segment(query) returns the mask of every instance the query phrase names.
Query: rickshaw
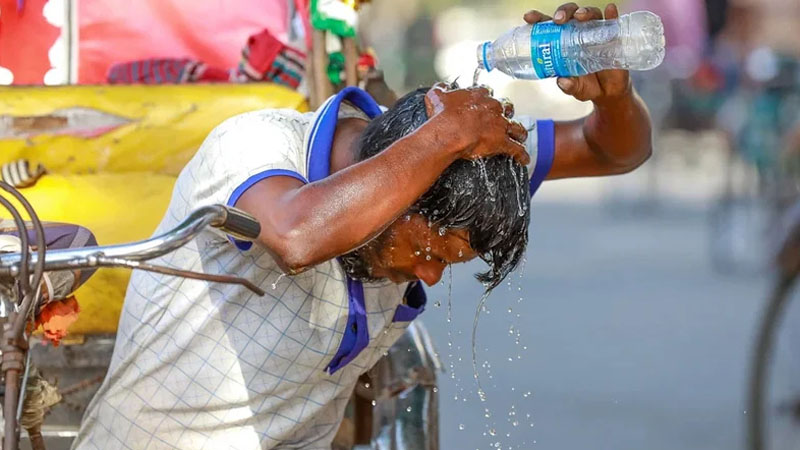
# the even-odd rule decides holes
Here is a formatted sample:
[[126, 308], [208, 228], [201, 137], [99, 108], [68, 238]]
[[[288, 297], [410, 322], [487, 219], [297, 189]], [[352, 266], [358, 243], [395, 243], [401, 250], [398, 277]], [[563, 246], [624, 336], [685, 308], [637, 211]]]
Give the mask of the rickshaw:
[[[8, 325], [38, 308], [33, 299], [22, 305], [25, 297], [37, 298], [36, 289], [14, 291], [15, 282], [42, 271], [81, 267], [102, 267], [74, 293], [82, 311], [57, 348], [24, 327], [5, 331], [1, 350], [17, 363], [4, 364], [3, 374], [13, 373], [14, 383], [5, 375], [4, 405], [18, 404], [17, 408], [4, 408], [7, 450], [19, 444], [36, 448], [67, 448], [77, 434], [82, 413], [102, 381], [111, 358], [117, 323], [130, 269], [150, 270], [147, 259], [174, 248], [205, 226], [218, 226], [242, 234], [253, 233], [252, 219], [226, 206], [196, 212], [171, 234], [149, 239], [168, 203], [175, 177], [213, 127], [232, 115], [263, 108], [290, 108], [307, 112], [343, 86], [377, 87], [380, 102], [388, 104], [394, 100], [374, 70], [374, 55], [359, 52], [353, 24], [336, 14], [342, 7], [356, 9], [360, 1], [284, 0], [238, 2], [241, 39], [265, 26], [257, 19], [267, 17], [269, 33], [291, 41], [295, 28], [305, 29], [299, 38], [309, 50], [305, 67], [306, 94], [275, 78], [272, 82], [224, 82], [191, 84], [96, 84], [113, 71], [96, 69], [117, 61], [103, 61], [115, 48], [99, 48], [103, 36], [120, 47], [127, 33], [142, 39], [141, 31], [162, 37], [178, 23], [190, 22], [191, 10], [180, 14], [181, 7], [198, 6], [185, 0], [167, 0], [157, 4], [180, 16], [170, 22], [134, 23], [149, 13], [133, 8], [124, 16], [111, 14], [127, 2], [65, 1], [65, 20], [59, 35], [68, 39], [66, 62], [69, 86], [0, 86], [0, 164], [4, 165], [2, 219], [27, 218], [29, 241], [17, 251], [0, 254], [0, 315]], [[425, 328], [417, 322], [357, 385], [334, 443], [335, 449], [438, 449], [438, 403], [436, 375], [442, 369]], [[0, 41], [43, 36], [41, 10], [46, 0], [26, 0], [22, 10], [8, 10], [9, 1], [0, 3]], [[42, 222], [79, 224], [92, 232], [101, 248], [49, 250], [36, 232]], [[39, 402], [43, 422], [21, 434], [17, 421], [32, 401]], [[231, 4], [224, 13], [203, 15], [206, 22], [226, 23], [231, 34]], [[155, 44], [147, 38], [154, 56], [165, 49], [186, 49], [185, 42]], [[213, 39], [196, 30], [190, 37], [218, 50]], [[340, 52], [328, 53], [325, 42], [340, 41]], [[42, 392], [52, 394], [51, 401], [42, 401]], [[249, 14], [248, 7], [258, 7], [259, 13]], [[209, 282], [247, 282], [215, 279]]]

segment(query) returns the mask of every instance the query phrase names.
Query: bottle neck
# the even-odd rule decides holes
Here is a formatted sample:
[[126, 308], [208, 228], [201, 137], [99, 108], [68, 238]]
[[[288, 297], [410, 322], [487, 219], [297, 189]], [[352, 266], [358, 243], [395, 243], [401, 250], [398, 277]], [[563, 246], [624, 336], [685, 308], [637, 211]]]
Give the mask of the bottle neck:
[[479, 67], [483, 69], [488, 72], [494, 69], [492, 58], [492, 44], [489, 40], [480, 45], [477, 50], [478, 52], [478, 59]]

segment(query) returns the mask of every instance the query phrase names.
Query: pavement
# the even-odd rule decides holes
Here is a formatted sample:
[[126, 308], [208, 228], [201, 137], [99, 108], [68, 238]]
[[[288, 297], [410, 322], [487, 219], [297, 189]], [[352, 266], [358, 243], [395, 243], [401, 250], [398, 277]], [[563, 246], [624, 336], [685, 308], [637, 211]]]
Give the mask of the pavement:
[[656, 204], [644, 193], [643, 175], [631, 180], [546, 183], [534, 201], [530, 241], [523, 273], [515, 273], [489, 297], [477, 331], [477, 364], [487, 401], [480, 401], [473, 375], [470, 346], [473, 319], [482, 288], [471, 276], [483, 263], [455, 266], [452, 281], [452, 322], [447, 322], [448, 277], [429, 291], [430, 305], [422, 319], [433, 337], [447, 372], [440, 377], [441, 413], [441, 441], [443, 450], [501, 448], [506, 449], [607, 450], [744, 450], [745, 394], [749, 357], [756, 323], [770, 286], [767, 271], [720, 274], [713, 269], [710, 256], [711, 216], [715, 196], [708, 186], [708, 178], [685, 171], [680, 179], [670, 175], [669, 184], [682, 180], [681, 191], [692, 192], [692, 180], [703, 180], [706, 194], [689, 197], [661, 190]]

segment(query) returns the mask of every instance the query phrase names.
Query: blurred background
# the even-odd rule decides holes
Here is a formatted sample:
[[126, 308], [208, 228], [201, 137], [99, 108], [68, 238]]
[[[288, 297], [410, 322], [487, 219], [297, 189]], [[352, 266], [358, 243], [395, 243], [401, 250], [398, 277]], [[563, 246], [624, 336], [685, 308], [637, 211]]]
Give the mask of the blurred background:
[[[649, 106], [655, 128], [653, 157], [634, 173], [612, 178], [547, 182], [534, 198], [529, 250], [524, 266], [490, 296], [478, 323], [475, 349], [477, 373], [488, 398], [480, 400], [473, 374], [472, 326], [482, 288], [472, 277], [481, 264], [459, 266], [429, 293], [429, 305], [423, 321], [431, 333], [445, 370], [439, 377], [441, 447], [445, 449], [669, 449], [726, 450], [746, 448], [748, 379], [759, 320], [779, 271], [773, 261], [797, 214], [800, 125], [800, 13], [797, 0], [627, 0], [618, 2], [622, 13], [645, 9], [660, 14], [665, 26], [668, 56], [659, 69], [634, 74], [635, 85]], [[62, 85], [107, 83], [110, 64], [147, 57], [198, 58], [210, 66], [233, 67], [249, 32], [271, 26], [280, 42], [309, 48], [292, 17], [293, 6], [255, 9], [214, 1], [170, 2], [187, 8], [181, 11], [148, 1], [126, 9], [115, 2], [92, 2], [92, 9], [68, 0], [0, 0], [0, 84]], [[549, 0], [375, 0], [360, 7], [357, 33], [360, 49], [371, 48], [388, 86], [398, 94], [442, 80], [470, 84], [476, 64], [475, 46], [521, 23], [523, 12], [534, 8], [552, 14], [561, 2]], [[795, 298], [782, 315], [769, 380], [771, 449], [800, 449], [800, 304]], [[517, 113], [566, 121], [587, 115], [593, 107], [563, 95], [553, 80], [517, 81], [498, 73], [482, 74], [480, 81], [515, 103]], [[14, 156], [44, 155], [30, 150], [55, 142], [9, 129], [2, 120], [25, 108], [9, 99], [13, 91], [0, 91], [0, 139], [21, 139]], [[137, 47], [149, 30], [126, 16], [169, 22], [171, 34], [159, 34]], [[211, 28], [203, 19], [223, 9], [245, 26]], [[114, 35], [104, 22], [111, 15], [130, 27]], [[82, 157], [77, 151], [69, 162], [56, 159], [53, 172], [66, 171]], [[102, 157], [97, 166], [78, 167], [76, 174], [102, 173]], [[96, 151], [113, 162], [112, 142]], [[164, 37], [165, 47], [154, 51], [152, 42]], [[588, 1], [579, 4], [604, 7], [604, 2]], [[340, 50], [335, 43], [326, 43], [329, 53]], [[113, 166], [124, 173], [126, 161]], [[341, 80], [335, 67], [331, 80]]]

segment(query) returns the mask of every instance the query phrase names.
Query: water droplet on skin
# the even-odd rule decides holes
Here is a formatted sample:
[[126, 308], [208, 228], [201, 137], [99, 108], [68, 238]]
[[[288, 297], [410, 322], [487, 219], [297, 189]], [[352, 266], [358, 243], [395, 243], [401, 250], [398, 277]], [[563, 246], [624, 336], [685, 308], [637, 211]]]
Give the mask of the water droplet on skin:
[[366, 382], [368, 383], [364, 383], [364, 387], [368, 389], [370, 388], [370, 383]]
[[412, 407], [410, 406], [409, 405], [406, 409], [406, 411], [410, 413], [412, 411]]
[[418, 250], [414, 252], [415, 257], [416, 256], [420, 256], [421, 254], [422, 253]]
[[444, 227], [440, 227], [438, 231], [439, 236], [444, 236], [446, 233], [446, 228]]
[[426, 247], [425, 250], [426, 252], [430, 252], [431, 251], [431, 247]]
[[431, 260], [431, 256], [430, 255], [426, 255], [426, 261], [430, 261]]

